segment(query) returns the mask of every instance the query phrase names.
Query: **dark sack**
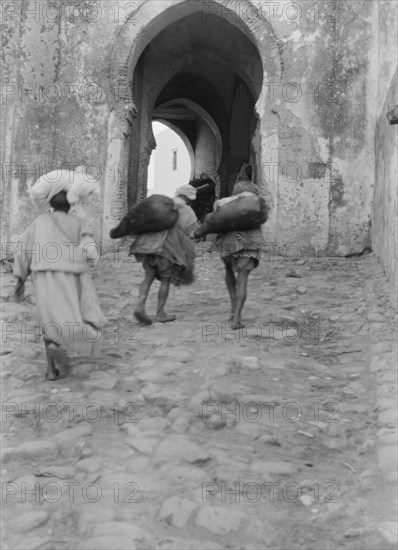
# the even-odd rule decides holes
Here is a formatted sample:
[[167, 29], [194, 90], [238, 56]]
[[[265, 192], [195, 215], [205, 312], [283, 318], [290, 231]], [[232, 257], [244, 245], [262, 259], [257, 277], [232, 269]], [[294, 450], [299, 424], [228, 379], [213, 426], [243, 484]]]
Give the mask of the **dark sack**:
[[113, 240], [128, 235], [134, 235], [151, 232], [156, 232], [171, 228], [177, 221], [179, 216], [177, 208], [173, 200], [165, 195], [154, 194], [132, 207], [129, 211], [123, 218], [117, 227], [110, 231], [110, 236]]
[[227, 233], [233, 231], [238, 231], [258, 228], [267, 220], [268, 206], [263, 198], [253, 194], [254, 195], [240, 197], [228, 203], [217, 210], [212, 212], [206, 216], [201, 226], [195, 233], [195, 237], [200, 237], [210, 233]]

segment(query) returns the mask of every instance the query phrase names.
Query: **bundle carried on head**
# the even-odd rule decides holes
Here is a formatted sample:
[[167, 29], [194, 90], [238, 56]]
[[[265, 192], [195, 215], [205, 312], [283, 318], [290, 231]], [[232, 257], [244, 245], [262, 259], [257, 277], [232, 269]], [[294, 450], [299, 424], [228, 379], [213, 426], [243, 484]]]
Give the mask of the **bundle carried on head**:
[[227, 233], [233, 231], [240, 231], [254, 229], [259, 227], [266, 222], [268, 213], [268, 207], [265, 201], [261, 196], [246, 192], [242, 193], [228, 199], [223, 199], [224, 202], [220, 201], [215, 210], [206, 216], [201, 226], [195, 233], [195, 237], [199, 238], [210, 233]]
[[177, 208], [174, 200], [164, 195], [154, 194], [132, 207], [127, 214], [123, 217], [118, 226], [110, 231], [110, 238], [117, 239], [129, 235], [137, 235], [143, 233], [157, 232], [173, 227], [177, 221], [179, 216]]
[[70, 205], [77, 203], [81, 199], [93, 193], [99, 195], [99, 187], [94, 178], [86, 171], [84, 166], [80, 166], [73, 170], [67, 170], [61, 169], [45, 174], [38, 179], [30, 189], [30, 196], [32, 200], [39, 208], [49, 204], [52, 198], [61, 191], [65, 191], [67, 200]]

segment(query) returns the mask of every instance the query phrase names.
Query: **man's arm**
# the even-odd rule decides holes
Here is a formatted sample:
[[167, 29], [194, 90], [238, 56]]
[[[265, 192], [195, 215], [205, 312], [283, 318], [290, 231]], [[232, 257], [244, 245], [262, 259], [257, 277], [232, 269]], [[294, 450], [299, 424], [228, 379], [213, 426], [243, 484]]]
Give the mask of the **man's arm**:
[[185, 229], [185, 231], [188, 237], [192, 239], [195, 239], [194, 234], [199, 225], [197, 221], [195, 221]]

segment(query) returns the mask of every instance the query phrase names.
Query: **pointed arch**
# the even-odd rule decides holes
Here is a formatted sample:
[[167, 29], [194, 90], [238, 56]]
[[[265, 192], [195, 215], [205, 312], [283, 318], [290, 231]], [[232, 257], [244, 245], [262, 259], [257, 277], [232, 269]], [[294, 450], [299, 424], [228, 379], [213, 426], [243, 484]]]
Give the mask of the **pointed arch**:
[[[139, 58], [147, 46], [159, 32], [177, 20], [181, 19], [195, 12], [202, 12], [204, 18], [214, 15], [224, 18], [244, 33], [256, 47], [260, 56], [263, 68], [263, 83], [276, 83], [280, 82], [282, 72], [279, 45], [272, 26], [267, 20], [249, 0], [243, 0], [233, 3], [227, 9], [223, 0], [208, 0], [204, 2], [199, 2], [187, 0], [146, 0], [128, 15], [124, 24], [118, 33], [112, 53], [110, 65], [110, 97], [112, 105], [119, 117], [124, 121], [126, 117], [126, 106], [130, 106], [133, 100], [131, 91], [134, 69]], [[256, 107], [259, 116], [263, 113], [270, 86], [261, 86]], [[249, 73], [249, 80], [253, 83], [255, 78], [251, 78]]]
[[[240, 76], [253, 92], [255, 99], [254, 111], [257, 117], [257, 125], [252, 142], [256, 157], [256, 161], [261, 171], [264, 165], [278, 163], [278, 143], [276, 121], [269, 95], [273, 90], [273, 86], [281, 81], [283, 71], [280, 54], [280, 44], [270, 23], [249, 0], [240, 0], [227, 7], [224, 0], [208, 0], [201, 2], [194, 0], [144, 0], [137, 9], [132, 2], [132, 8], [118, 34], [111, 55], [109, 73], [109, 90], [110, 116], [108, 128], [108, 149], [105, 173], [105, 194], [110, 200], [104, 201], [103, 234], [105, 241], [108, 237], [109, 227], [121, 214], [121, 204], [127, 204], [127, 187], [137, 176], [138, 198], [146, 195], [145, 180], [146, 168], [154, 143], [149, 118], [142, 127], [140, 135], [144, 136], [145, 142], [132, 161], [139, 164], [139, 174], [132, 179], [125, 167], [130, 165], [130, 144], [135, 140], [129, 136], [136, 126], [134, 121], [137, 116], [137, 108], [134, 104], [133, 95], [134, 76], [138, 61], [152, 40], [166, 28], [180, 20], [193, 14], [202, 13], [202, 18], [218, 16], [234, 26], [246, 36], [258, 53], [262, 67], [262, 76], [261, 80], [250, 62], [242, 64]], [[268, 191], [275, 204], [277, 199], [277, 182], [269, 182]], [[276, 210], [274, 207], [269, 222], [269, 227], [276, 227]], [[169, 67], [173, 71], [177, 71], [182, 64], [176, 58]], [[150, 103], [147, 98], [156, 96], [149, 88], [143, 108], [147, 109]], [[163, 77], [165, 83], [170, 76], [165, 68]], [[115, 164], [119, 167], [118, 177], [115, 183]]]

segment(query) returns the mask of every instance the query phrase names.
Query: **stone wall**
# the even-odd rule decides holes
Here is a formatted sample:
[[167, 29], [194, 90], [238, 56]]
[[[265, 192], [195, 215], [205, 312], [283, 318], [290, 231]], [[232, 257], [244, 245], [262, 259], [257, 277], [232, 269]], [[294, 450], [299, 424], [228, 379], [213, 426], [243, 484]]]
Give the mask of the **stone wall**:
[[[248, 25], [253, 31], [264, 24], [264, 17], [272, 27], [272, 38], [278, 47], [281, 76], [279, 82], [271, 82], [265, 65], [261, 105], [258, 109], [261, 124], [257, 130], [256, 142], [263, 152], [256, 172], [270, 190], [275, 205], [268, 224], [268, 237], [281, 243], [298, 242], [302, 247], [336, 241], [341, 253], [360, 252], [369, 245], [373, 195], [376, 175], [376, 204], [374, 209], [373, 242], [386, 270], [392, 275], [392, 263], [387, 253], [391, 245], [382, 234], [393, 221], [383, 222], [381, 213], [395, 215], [390, 206], [381, 207], [385, 188], [392, 192], [393, 152], [388, 136], [396, 129], [384, 124], [385, 114], [377, 111], [381, 99], [384, 107], [392, 75], [391, 54], [386, 54], [388, 62], [383, 62], [380, 51], [392, 51], [396, 32], [396, 0], [332, 0], [326, 4], [309, 0], [281, 0], [274, 4], [251, 0], [259, 19], [246, 21], [248, 10], [241, 9], [241, 27]], [[140, 27], [140, 5], [155, 16], [158, 32], [164, 28], [159, 13], [168, 2], [120, 1], [115, 3], [78, 0], [69, 4], [61, 1], [30, 0], [3, 5], [1, 17], [4, 24], [2, 122], [2, 241], [14, 240], [35, 214], [27, 196], [27, 189], [36, 178], [56, 167], [76, 166], [83, 163], [97, 165], [105, 203], [96, 203], [81, 213], [88, 217], [98, 240], [125, 204], [126, 190], [121, 183], [125, 169], [125, 140], [116, 121], [126, 106], [117, 104], [118, 83], [110, 82], [111, 60], [115, 61], [115, 43], [121, 51], [133, 47], [131, 42], [116, 42], [125, 25], [140, 32], [138, 39], [145, 40], [145, 30]], [[266, 41], [256, 44], [264, 59], [268, 54]], [[226, 17], [224, 3], [216, 1], [221, 17]], [[378, 147], [375, 156], [374, 139], [378, 118]], [[130, 139], [129, 151], [134, 151], [134, 134]], [[387, 161], [389, 172], [382, 172]], [[379, 73], [379, 85], [374, 77]]]
[[277, 204], [277, 236], [284, 242], [299, 241], [301, 246], [336, 242], [341, 253], [360, 251], [368, 245], [373, 187], [374, 159], [372, 128], [372, 81], [368, 79], [373, 50], [374, 19], [377, 7], [376, 2], [335, 0], [314, 13], [313, 4], [301, 3], [302, 15], [297, 23], [278, 22], [273, 25], [283, 47], [283, 94], [288, 100], [276, 107], [279, 127], [279, 174]]
[[398, 15], [398, 6], [394, 0], [385, 0], [380, 3], [379, 15], [377, 23], [378, 48], [377, 55], [377, 80], [378, 84], [376, 108], [375, 149], [376, 162], [375, 171], [375, 187], [372, 217], [372, 247], [379, 258], [383, 268], [389, 278], [395, 299], [397, 298], [397, 265], [398, 261], [397, 224], [397, 152], [398, 148], [397, 137], [398, 125], [389, 125], [386, 115], [398, 102], [397, 80], [398, 48], [396, 39]]
[[398, 228], [397, 224], [398, 214], [397, 202], [398, 190], [398, 125], [389, 125], [386, 114], [398, 104], [398, 72], [396, 71], [391, 83], [383, 109], [377, 121], [376, 136], [376, 180], [373, 210], [372, 241], [373, 248], [380, 260], [383, 268], [390, 280], [396, 297], [397, 293], [398, 265]]

